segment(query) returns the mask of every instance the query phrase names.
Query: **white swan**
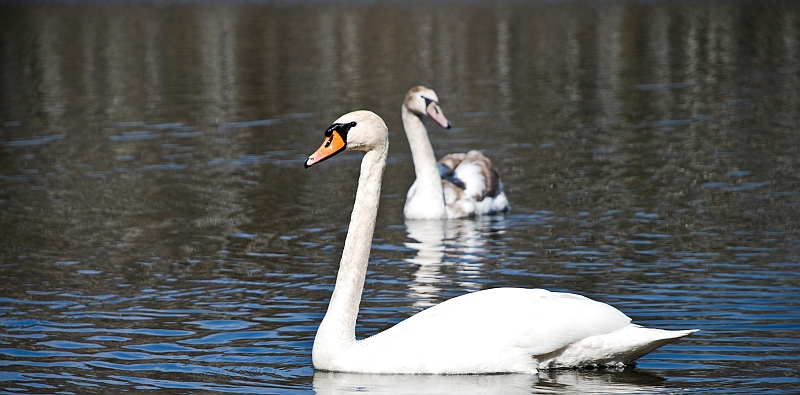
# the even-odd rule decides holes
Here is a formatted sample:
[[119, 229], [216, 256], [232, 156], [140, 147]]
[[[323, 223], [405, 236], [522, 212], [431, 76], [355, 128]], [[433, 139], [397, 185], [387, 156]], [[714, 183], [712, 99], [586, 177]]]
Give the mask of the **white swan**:
[[464, 153], [448, 154], [437, 162], [423, 120], [423, 116], [428, 116], [443, 127], [449, 129], [450, 125], [438, 104], [438, 97], [434, 91], [421, 85], [409, 90], [401, 108], [402, 121], [409, 142], [415, 169], [416, 179], [408, 191], [403, 215], [408, 219], [457, 218], [502, 212], [509, 210], [509, 203], [503, 191], [503, 185], [496, 170], [489, 159], [479, 151], [475, 150]]
[[694, 332], [694, 330], [672, 331], [645, 328], [630, 323], [630, 319], [613, 307], [578, 295], [535, 289], [499, 288], [479, 291], [454, 298], [422, 311], [381, 333], [362, 340], [355, 339], [355, 327], [378, 209], [382, 177], [388, 153], [388, 130], [382, 119], [370, 111], [357, 111], [342, 116], [326, 130], [324, 143], [304, 164], [309, 167], [346, 149], [364, 152], [354, 206], [334, 290], [326, 313], [320, 325], [313, 345], [312, 358], [314, 367], [319, 370], [368, 373], [447, 374], [523, 372], [530, 373], [545, 368], [629, 363], [655, 349]]

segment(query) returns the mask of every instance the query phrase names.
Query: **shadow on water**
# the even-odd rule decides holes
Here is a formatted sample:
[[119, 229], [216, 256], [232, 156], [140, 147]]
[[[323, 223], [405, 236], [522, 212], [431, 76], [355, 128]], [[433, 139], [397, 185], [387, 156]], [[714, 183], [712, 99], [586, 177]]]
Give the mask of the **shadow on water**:
[[[0, 343], [0, 391], [5, 393], [214, 392], [262, 393], [359, 392], [681, 393], [788, 394], [797, 392], [800, 351], [800, 160], [800, 7], [794, 1], [601, 2], [467, 3], [325, 2], [141, 3], [0, 3]], [[641, 325], [670, 329], [700, 328], [700, 333], [646, 355], [632, 370], [543, 372], [535, 376], [370, 376], [313, 372], [310, 355], [314, 335], [333, 287], [357, 180], [359, 155], [349, 154], [312, 171], [301, 167], [333, 118], [356, 108], [369, 108], [386, 118], [391, 144], [371, 260], [357, 331], [359, 337], [372, 335], [431, 305], [474, 290], [504, 286], [544, 288], [577, 293], [614, 305]], [[403, 94], [418, 83], [435, 88], [454, 129], [430, 131], [437, 154], [481, 148], [501, 171], [513, 211], [505, 216], [474, 220], [403, 222], [402, 207], [414, 170], [398, 113]]]

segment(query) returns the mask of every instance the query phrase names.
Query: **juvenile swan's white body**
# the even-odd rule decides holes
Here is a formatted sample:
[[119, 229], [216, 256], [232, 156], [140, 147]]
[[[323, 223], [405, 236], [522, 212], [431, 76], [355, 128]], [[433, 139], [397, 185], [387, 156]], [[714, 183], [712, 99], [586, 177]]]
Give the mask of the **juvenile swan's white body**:
[[497, 288], [462, 295], [425, 310], [374, 336], [361, 340], [355, 338], [356, 320], [365, 278], [378, 208], [382, 176], [388, 152], [388, 131], [381, 118], [369, 111], [358, 111], [341, 116], [326, 132], [326, 142], [306, 162], [306, 168], [345, 149], [365, 151], [354, 206], [335, 286], [327, 312], [318, 329], [312, 351], [313, 366], [320, 370], [369, 373], [444, 374], [533, 372], [546, 368], [629, 363], [663, 345], [694, 332], [694, 330], [672, 331], [645, 328], [630, 323], [630, 319], [617, 309], [579, 295], [551, 292], [539, 289]]
[[475, 150], [464, 153], [448, 154], [437, 162], [422, 118], [428, 116], [444, 128], [450, 128], [450, 124], [439, 107], [438, 97], [434, 91], [421, 85], [408, 91], [401, 109], [401, 116], [412, 154], [415, 170], [416, 180], [408, 191], [403, 215], [409, 219], [430, 219], [459, 218], [507, 211], [509, 207], [498, 172], [493, 166], [490, 160], [479, 151]]

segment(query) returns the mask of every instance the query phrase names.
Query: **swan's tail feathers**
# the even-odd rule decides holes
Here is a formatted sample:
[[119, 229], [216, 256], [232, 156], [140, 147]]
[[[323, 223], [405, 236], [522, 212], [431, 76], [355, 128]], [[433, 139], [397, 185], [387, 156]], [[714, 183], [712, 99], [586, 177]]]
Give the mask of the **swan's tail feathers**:
[[639, 358], [665, 345], [696, 332], [698, 330], [664, 330], [647, 328], [632, 324], [618, 330], [607, 334], [589, 337], [568, 346], [545, 355], [535, 356], [539, 369], [568, 368], [594, 366], [615, 366], [633, 363]]
[[624, 361], [619, 361], [626, 364], [632, 363], [639, 358], [663, 346], [678, 340], [679, 339], [690, 335], [698, 331], [697, 329], [687, 330], [666, 330], [645, 328], [637, 325], [631, 325], [637, 328], [639, 336], [631, 339], [639, 344], [632, 344], [631, 352]]

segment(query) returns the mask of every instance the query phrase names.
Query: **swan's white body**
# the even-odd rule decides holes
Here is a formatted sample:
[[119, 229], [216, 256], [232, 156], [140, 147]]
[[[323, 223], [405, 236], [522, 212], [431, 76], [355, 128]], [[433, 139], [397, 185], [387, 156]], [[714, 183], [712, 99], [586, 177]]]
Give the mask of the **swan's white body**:
[[416, 179], [408, 191], [403, 215], [409, 219], [430, 219], [459, 218], [508, 211], [509, 205], [499, 175], [489, 159], [479, 151], [447, 155], [437, 162], [422, 118], [428, 116], [445, 128], [450, 128], [450, 124], [444, 116], [438, 104], [438, 97], [434, 91], [418, 85], [408, 92], [401, 108], [401, 116], [412, 154], [415, 169]]
[[312, 358], [314, 367], [321, 370], [366, 373], [445, 374], [532, 372], [546, 368], [629, 363], [659, 347], [695, 331], [670, 331], [644, 328], [630, 323], [630, 319], [617, 309], [578, 295], [535, 289], [497, 288], [466, 294], [427, 309], [374, 336], [361, 340], [355, 339], [355, 326], [366, 273], [378, 206], [382, 177], [388, 150], [388, 131], [380, 117], [368, 111], [358, 111], [341, 116], [326, 132], [326, 143], [305, 162], [308, 167], [345, 149], [364, 151], [356, 197], [335, 286], [326, 315], [320, 325], [313, 345]]

